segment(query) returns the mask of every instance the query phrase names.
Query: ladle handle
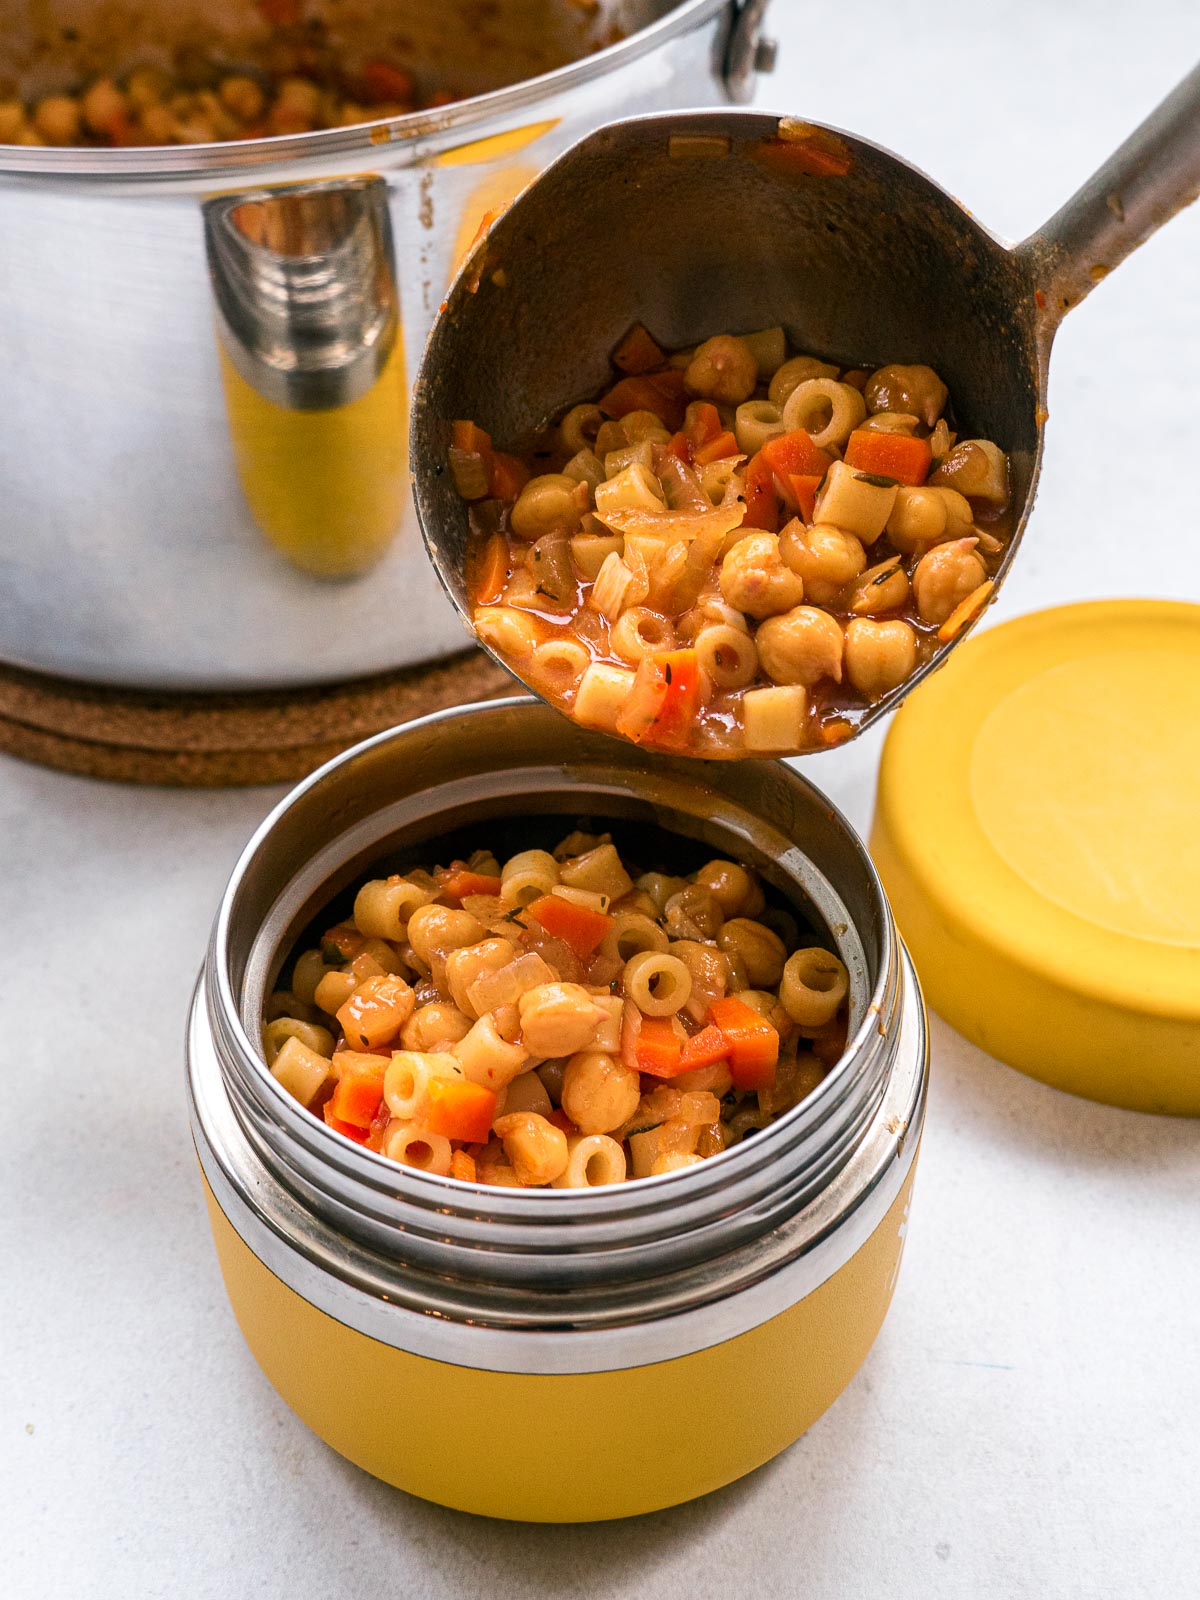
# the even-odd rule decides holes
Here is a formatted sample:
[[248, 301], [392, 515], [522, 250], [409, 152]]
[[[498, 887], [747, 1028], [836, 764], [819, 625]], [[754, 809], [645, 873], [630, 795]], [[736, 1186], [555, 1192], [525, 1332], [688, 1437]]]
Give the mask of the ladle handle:
[[1200, 68], [1199, 64], [1058, 211], [1017, 249], [1028, 260], [1045, 317], [1053, 326], [1146, 239], [1200, 193]]

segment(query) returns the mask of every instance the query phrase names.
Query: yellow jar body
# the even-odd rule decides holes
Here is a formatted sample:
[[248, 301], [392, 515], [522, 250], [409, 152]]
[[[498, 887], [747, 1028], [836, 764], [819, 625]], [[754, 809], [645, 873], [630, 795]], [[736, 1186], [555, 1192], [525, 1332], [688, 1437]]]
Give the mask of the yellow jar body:
[[835, 1400], [863, 1362], [884, 1318], [899, 1268], [915, 1160], [892, 1206], [867, 1240], [836, 1272], [794, 1305], [747, 1333], [673, 1360], [613, 1371], [560, 1375], [497, 1372], [453, 1365], [408, 1353], [360, 1332], [315, 1307], [271, 1272], [246, 1245], [205, 1185], [210, 1216], [224, 1282], [243, 1335], [270, 1382], [296, 1414], [333, 1449], [376, 1477], [420, 1497], [459, 1510], [506, 1519], [545, 1522], [597, 1521], [645, 1513], [695, 1498], [749, 1473], [794, 1442]]

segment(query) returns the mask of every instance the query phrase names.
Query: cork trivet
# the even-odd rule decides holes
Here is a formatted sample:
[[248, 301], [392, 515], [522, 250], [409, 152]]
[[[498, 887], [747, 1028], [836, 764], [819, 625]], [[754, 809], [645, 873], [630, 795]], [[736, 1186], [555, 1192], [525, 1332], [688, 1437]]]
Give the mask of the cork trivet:
[[152, 693], [96, 687], [0, 667], [0, 751], [73, 773], [125, 782], [193, 787], [266, 784], [298, 779], [347, 746], [391, 726], [428, 713], [514, 691], [513, 679], [476, 650], [438, 662], [334, 686], [280, 692], [212, 695]]

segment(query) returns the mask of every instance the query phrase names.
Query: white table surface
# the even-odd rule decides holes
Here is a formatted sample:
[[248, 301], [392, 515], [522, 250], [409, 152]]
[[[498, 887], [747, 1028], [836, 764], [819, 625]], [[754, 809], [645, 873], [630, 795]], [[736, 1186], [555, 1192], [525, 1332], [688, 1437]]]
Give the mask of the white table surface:
[[[0, 966], [4, 1086], [0, 1128], [0, 1593], [15, 1600], [371, 1596], [597, 1597], [1025, 1597], [1179, 1597], [1198, 1593], [1200, 1457], [1200, 1124], [1129, 1114], [1064, 1097], [992, 1062], [936, 1021], [929, 1119], [903, 1271], [888, 1322], [858, 1378], [802, 1441], [749, 1479], [693, 1505], [614, 1527], [541, 1528], [488, 1523], [427, 1505], [372, 1481], [317, 1442], [274, 1395], [242, 1343], [219, 1282], [186, 1125], [181, 1066], [183, 1016], [221, 884], [272, 792], [195, 794], [120, 789], [0, 760], [0, 832], [8, 954]], [[1200, 56], [1200, 9], [1193, 0], [1103, 0], [829, 7], [775, 0], [781, 64], [761, 103], [848, 126], [908, 154], [1004, 236], [1020, 237], [1041, 222]], [[1200, 207], [1177, 218], [1069, 319], [1055, 351], [1048, 458], [1035, 517], [996, 618], [1079, 597], [1143, 594], [1200, 599], [1197, 429], [1200, 424]], [[810, 773], [864, 829], [870, 814], [878, 738], [815, 762]]]

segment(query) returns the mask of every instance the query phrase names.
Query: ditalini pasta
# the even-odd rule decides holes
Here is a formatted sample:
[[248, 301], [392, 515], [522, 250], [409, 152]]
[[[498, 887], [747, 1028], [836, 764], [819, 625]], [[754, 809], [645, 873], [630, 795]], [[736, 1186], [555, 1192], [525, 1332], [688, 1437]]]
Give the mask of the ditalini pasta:
[[619, 379], [594, 403], [575, 405], [520, 457], [497, 451], [488, 435], [471, 422], [455, 422], [449, 460], [458, 490], [470, 504], [469, 588], [475, 631], [534, 687], [577, 721], [655, 748], [719, 757], [788, 753], [833, 745], [848, 737], [868, 706], [895, 690], [987, 604], [1008, 537], [1009, 472], [1006, 456], [992, 441], [958, 437], [947, 418], [948, 388], [927, 365], [843, 368], [807, 355], [789, 355], [781, 328], [745, 337], [719, 335], [671, 357], [638, 325], [613, 353]]
[[340, 1134], [404, 1166], [468, 1181], [526, 1187], [589, 1187], [666, 1174], [694, 1164], [759, 1130], [814, 1089], [844, 1050], [849, 976], [837, 954], [805, 937], [791, 913], [770, 907], [756, 874], [731, 860], [713, 860], [685, 876], [645, 870], [622, 857], [609, 835], [575, 831], [550, 851], [528, 848], [502, 861], [486, 850], [446, 866], [372, 879], [358, 888], [350, 915], [290, 962], [290, 987], [272, 994], [261, 1036], [266, 1067], [291, 1095]]

